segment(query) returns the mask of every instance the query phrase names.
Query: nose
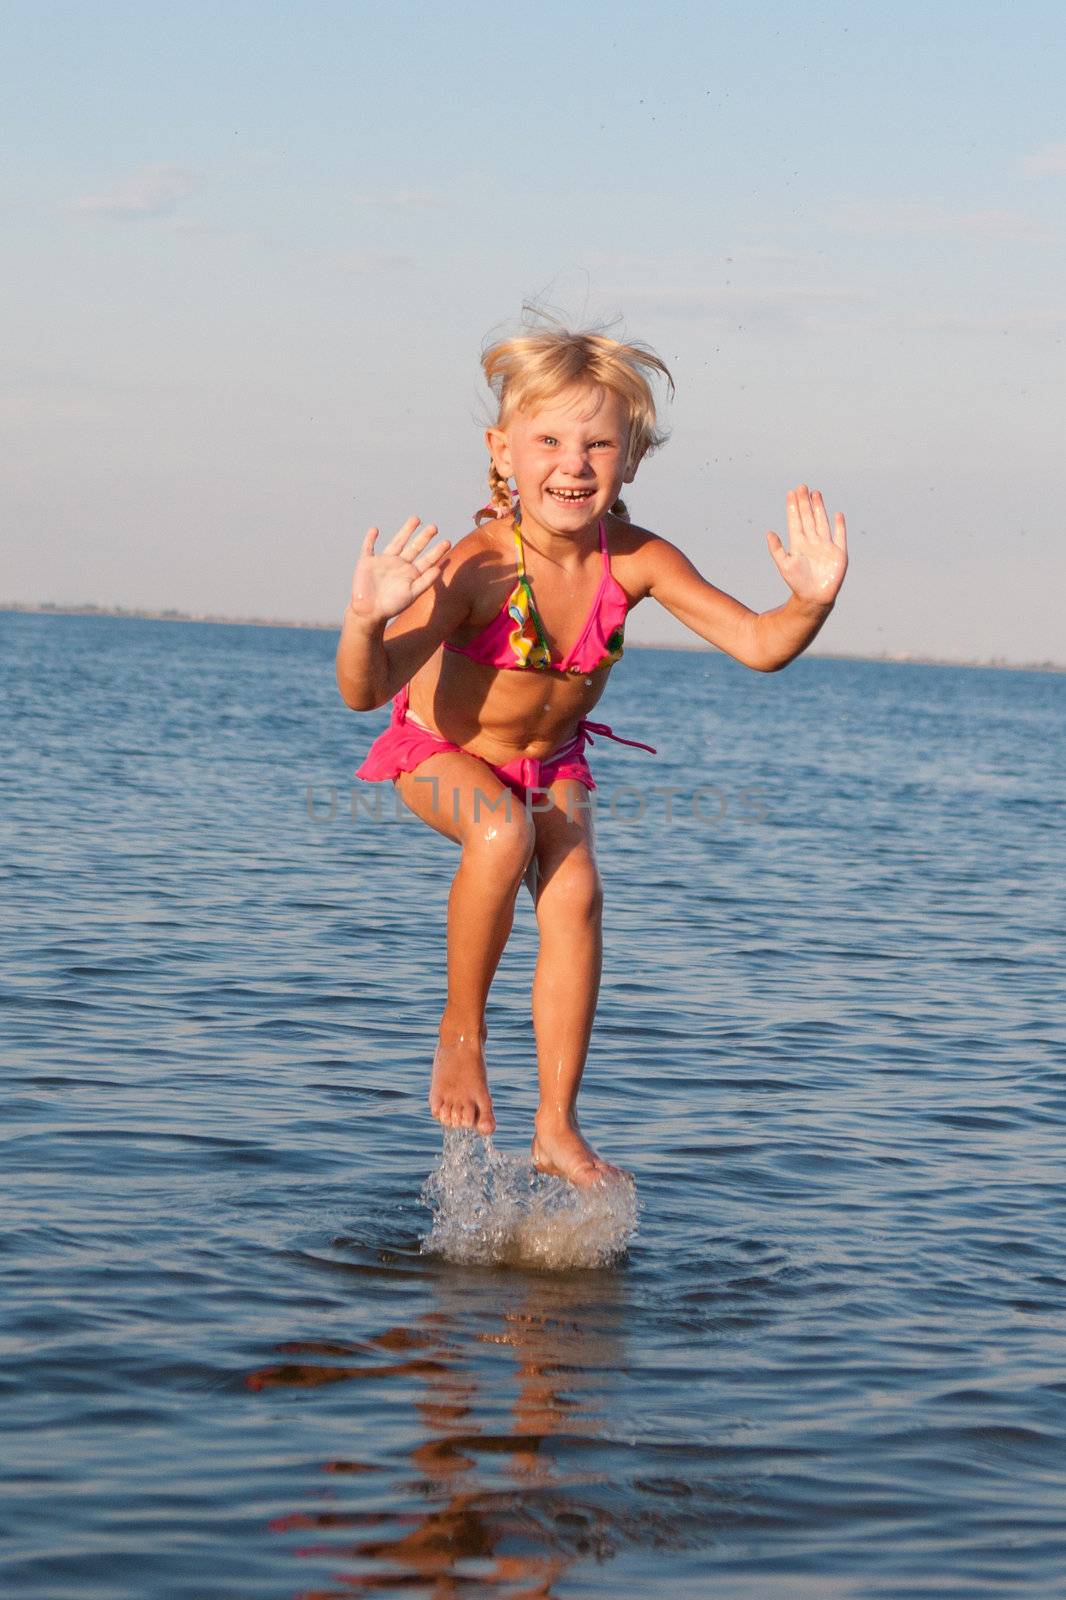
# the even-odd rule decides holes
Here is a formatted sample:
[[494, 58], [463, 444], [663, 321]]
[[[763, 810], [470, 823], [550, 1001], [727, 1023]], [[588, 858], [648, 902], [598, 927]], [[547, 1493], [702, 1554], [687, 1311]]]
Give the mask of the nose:
[[562, 469], [568, 476], [577, 477], [584, 477], [589, 469], [589, 457], [586, 447], [572, 443], [564, 449], [561, 455], [560, 464]]

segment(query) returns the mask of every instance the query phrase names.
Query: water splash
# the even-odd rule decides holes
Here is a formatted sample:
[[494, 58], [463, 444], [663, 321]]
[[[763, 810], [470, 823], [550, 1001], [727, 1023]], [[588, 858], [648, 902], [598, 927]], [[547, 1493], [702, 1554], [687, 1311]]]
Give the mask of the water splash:
[[422, 1251], [459, 1263], [524, 1265], [552, 1269], [606, 1267], [623, 1254], [637, 1227], [638, 1204], [635, 1184], [628, 1180], [578, 1189], [562, 1179], [537, 1174], [526, 1157], [498, 1151], [491, 1140], [468, 1130], [444, 1129], [443, 1155], [422, 1189], [422, 1200], [433, 1212], [432, 1228], [422, 1241]]

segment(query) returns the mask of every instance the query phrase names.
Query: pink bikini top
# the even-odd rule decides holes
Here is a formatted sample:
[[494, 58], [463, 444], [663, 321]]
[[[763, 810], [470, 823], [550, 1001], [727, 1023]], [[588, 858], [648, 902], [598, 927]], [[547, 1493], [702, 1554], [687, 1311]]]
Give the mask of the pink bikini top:
[[601, 580], [587, 620], [572, 649], [560, 660], [554, 660], [535, 606], [530, 580], [526, 575], [519, 517], [516, 511], [513, 528], [516, 550], [517, 583], [497, 616], [468, 644], [460, 645], [445, 642], [444, 648], [486, 665], [502, 669], [554, 670], [583, 675], [605, 665], [613, 665], [623, 654], [624, 624], [629, 604], [626, 594], [611, 573], [604, 523], [598, 524], [603, 567]]

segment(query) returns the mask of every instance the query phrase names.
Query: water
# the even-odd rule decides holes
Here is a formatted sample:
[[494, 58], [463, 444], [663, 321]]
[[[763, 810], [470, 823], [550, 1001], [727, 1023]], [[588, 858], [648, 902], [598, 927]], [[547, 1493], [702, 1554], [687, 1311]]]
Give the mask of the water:
[[637, 1227], [637, 1196], [633, 1181], [599, 1183], [581, 1191], [560, 1180], [533, 1172], [528, 1156], [499, 1153], [492, 1138], [484, 1139], [469, 1131], [449, 1130], [443, 1133], [443, 1156], [423, 1187], [422, 1201], [433, 1211], [433, 1224], [422, 1240], [423, 1252], [453, 1263], [559, 1269], [609, 1267], [624, 1257]]
[[[1066, 1596], [1066, 1064], [1062, 814], [1066, 677], [812, 659], [765, 678], [716, 656], [630, 651], [599, 713], [622, 733], [660, 745], [660, 759], [600, 742], [592, 757], [607, 805], [598, 830], [607, 895], [607, 971], [581, 1113], [595, 1142], [636, 1174], [637, 1194], [600, 1207], [530, 1178], [532, 911], [524, 902], [489, 1012], [498, 1131], [491, 1150], [433, 1125], [423, 1105], [442, 982], [443, 909], [454, 858], [449, 844], [409, 822], [350, 815], [350, 773], [383, 716], [357, 719], [336, 699], [326, 633], [6, 614], [0, 620], [4, 944], [0, 1144], [0, 1586], [16, 1600], [266, 1600], [350, 1595], [671, 1598]], [[680, 792], [643, 799], [632, 791], [650, 780]]]

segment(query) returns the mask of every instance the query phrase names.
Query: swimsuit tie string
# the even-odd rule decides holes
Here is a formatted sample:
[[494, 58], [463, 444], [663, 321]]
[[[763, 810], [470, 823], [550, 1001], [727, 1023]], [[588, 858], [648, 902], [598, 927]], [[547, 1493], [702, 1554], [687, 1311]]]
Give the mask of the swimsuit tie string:
[[608, 725], [582, 719], [579, 725], [580, 730], [589, 738], [589, 742], [594, 742], [592, 735], [602, 736], [624, 745], [642, 749], [650, 753], [657, 754], [656, 748], [640, 741], [625, 738], [616, 734]]

